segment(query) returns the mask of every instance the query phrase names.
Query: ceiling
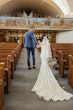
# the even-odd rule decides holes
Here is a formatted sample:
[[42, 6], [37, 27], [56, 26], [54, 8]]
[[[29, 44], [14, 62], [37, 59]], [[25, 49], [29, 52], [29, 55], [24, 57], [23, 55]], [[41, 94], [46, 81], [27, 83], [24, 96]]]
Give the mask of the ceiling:
[[42, 0], [11, 0], [9, 1], [3, 5], [1, 6], [0, 7], [0, 15], [9, 15], [14, 12], [18, 10], [22, 10], [23, 9], [28, 10], [32, 10], [40, 13], [47, 16], [47, 15], [53, 17], [55, 17], [58, 13], [58, 11], [53, 7], [49, 4], [45, 2], [42, 2]]
[[73, 12], [73, 0], [67, 0], [68, 3], [70, 8], [71, 12]]
[[[3, 5], [0, 4], [0, 14], [1, 16], [5, 15], [3, 16], [7, 15], [7, 16], [12, 14], [13, 13], [18, 10], [23, 10], [24, 8], [27, 12], [27, 10], [31, 10], [32, 12], [32, 10], [40, 13], [46, 16], [47, 16], [47, 15], [52, 17], [56, 17], [57, 14], [60, 13], [60, 9], [59, 11], [58, 8], [52, 7], [54, 6], [50, 4], [50, 1], [53, 1], [51, 0], [46, 0], [42, 1], [44, 0], [0, 0], [0, 1], [2, 4]], [[70, 10], [73, 11], [73, 5], [72, 7], [73, 1], [73, 0], [67, 0], [68, 3], [70, 7]], [[46, 1], [49, 1], [49, 4], [48, 2], [44, 2]], [[9, 2], [6, 2], [7, 1]]]

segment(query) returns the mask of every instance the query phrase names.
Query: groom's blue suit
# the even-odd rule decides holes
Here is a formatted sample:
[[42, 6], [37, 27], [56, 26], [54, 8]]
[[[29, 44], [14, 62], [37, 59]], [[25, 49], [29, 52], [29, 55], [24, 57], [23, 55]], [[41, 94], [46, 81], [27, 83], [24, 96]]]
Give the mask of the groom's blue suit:
[[35, 48], [37, 44], [37, 41], [35, 37], [34, 38], [34, 33], [31, 31], [29, 31], [25, 33], [24, 36], [24, 47], [26, 48], [27, 54], [27, 63], [29, 68], [31, 66], [30, 61], [30, 52], [32, 52], [33, 64], [34, 67], [35, 63]]
[[35, 40], [34, 33], [31, 31], [29, 31], [25, 33], [24, 38], [24, 47], [27, 48], [35, 48], [37, 43], [36, 38]]

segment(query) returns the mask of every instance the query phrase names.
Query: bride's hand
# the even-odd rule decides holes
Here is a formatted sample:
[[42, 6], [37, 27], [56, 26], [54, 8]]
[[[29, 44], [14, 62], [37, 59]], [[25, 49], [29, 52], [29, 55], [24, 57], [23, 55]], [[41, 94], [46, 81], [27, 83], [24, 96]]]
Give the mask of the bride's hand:
[[36, 45], [36, 48], [40, 48], [40, 46], [38, 45]]

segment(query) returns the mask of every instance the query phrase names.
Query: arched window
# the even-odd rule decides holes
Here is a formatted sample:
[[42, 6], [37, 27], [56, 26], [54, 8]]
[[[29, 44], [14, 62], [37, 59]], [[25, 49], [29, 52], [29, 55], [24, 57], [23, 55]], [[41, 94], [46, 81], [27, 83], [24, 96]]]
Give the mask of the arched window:
[[53, 2], [57, 4], [60, 9], [61, 9], [65, 16], [66, 15], [70, 13], [70, 9], [68, 4], [66, 0], [61, 1], [63, 0], [52, 0]]

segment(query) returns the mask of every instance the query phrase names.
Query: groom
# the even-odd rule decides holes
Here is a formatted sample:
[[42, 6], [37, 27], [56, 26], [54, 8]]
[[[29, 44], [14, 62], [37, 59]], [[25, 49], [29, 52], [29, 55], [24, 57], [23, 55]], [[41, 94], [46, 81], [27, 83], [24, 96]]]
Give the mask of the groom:
[[27, 31], [24, 35], [24, 47], [26, 48], [27, 56], [27, 61], [28, 69], [31, 69], [30, 58], [30, 53], [32, 53], [33, 65], [33, 69], [36, 68], [35, 63], [35, 50], [37, 43], [35, 36], [34, 38], [35, 27], [33, 26], [31, 26], [29, 31]]

